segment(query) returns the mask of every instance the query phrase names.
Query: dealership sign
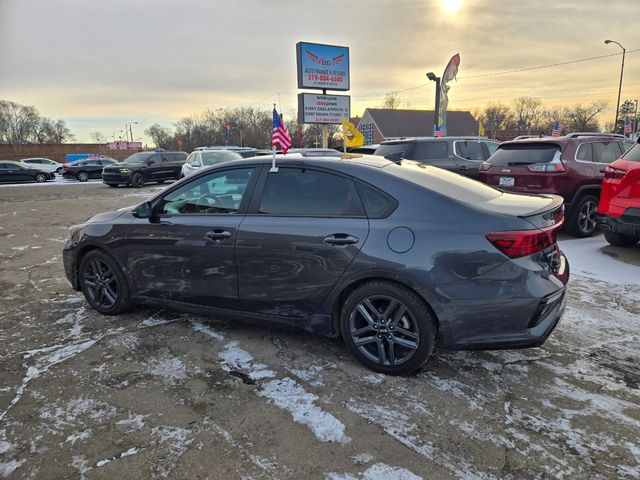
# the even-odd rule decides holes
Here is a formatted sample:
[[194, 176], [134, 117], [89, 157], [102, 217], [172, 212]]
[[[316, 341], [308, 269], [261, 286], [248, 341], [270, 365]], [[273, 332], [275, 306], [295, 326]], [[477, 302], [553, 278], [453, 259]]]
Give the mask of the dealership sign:
[[340, 124], [342, 118], [350, 118], [350, 97], [343, 95], [322, 95], [316, 94], [302, 93], [298, 95], [298, 110], [300, 117], [298, 122], [306, 124]]
[[346, 91], [350, 89], [349, 68], [349, 48], [337, 46], [302, 42], [298, 42], [296, 46], [298, 79], [298, 88], [323, 89]]
[[117, 142], [107, 142], [107, 150], [142, 150], [142, 144], [143, 143], [139, 142], [115, 141]]

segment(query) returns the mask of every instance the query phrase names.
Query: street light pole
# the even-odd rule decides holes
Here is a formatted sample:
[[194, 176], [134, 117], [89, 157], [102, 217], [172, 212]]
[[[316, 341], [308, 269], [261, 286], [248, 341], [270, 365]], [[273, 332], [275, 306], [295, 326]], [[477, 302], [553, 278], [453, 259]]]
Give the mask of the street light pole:
[[439, 130], [439, 119], [440, 97], [440, 90], [441, 90], [440, 86], [441, 78], [436, 76], [432, 71], [426, 74], [428, 79], [436, 83], [435, 103], [434, 122], [434, 127], [433, 131], [435, 136], [436, 131]]
[[617, 125], [619, 113], [621, 93], [623, 77], [625, 57], [626, 53], [626, 49], [618, 42], [613, 40], [605, 40], [604, 43], [607, 44], [613, 43], [619, 46], [622, 50], [622, 59], [620, 76], [618, 93], [616, 111], [614, 126], [614, 130], [613, 133], [616, 133], [617, 129]]
[[638, 128], [638, 99], [636, 99], [635, 102], [634, 122], [634, 126], [633, 131], [634, 135], [637, 132]]
[[[127, 138], [126, 139], [128, 142], [129, 140], [129, 134], [131, 138], [132, 143], [133, 141], [133, 137], [131, 124], [137, 124], [139, 123], [137, 121], [129, 122], [125, 124], [125, 127], [124, 131]], [[128, 126], [128, 130], [127, 128]]]

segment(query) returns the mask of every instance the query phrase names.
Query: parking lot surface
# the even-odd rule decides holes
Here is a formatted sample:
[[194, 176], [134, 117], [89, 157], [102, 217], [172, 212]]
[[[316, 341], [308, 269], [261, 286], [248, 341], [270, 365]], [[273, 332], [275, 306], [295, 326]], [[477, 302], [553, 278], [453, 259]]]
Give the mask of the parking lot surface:
[[640, 246], [626, 251], [607, 246], [601, 236], [580, 240], [566, 238], [560, 242], [573, 268], [565, 317], [545, 345], [539, 349], [486, 352], [439, 351], [415, 376], [388, 377], [366, 370], [350, 356], [340, 341], [147, 307], [116, 317], [105, 317], [93, 311], [65, 280], [61, 257], [69, 227], [99, 212], [135, 204], [162, 187], [111, 189], [99, 182], [73, 186], [60, 181], [54, 184], [0, 188], [0, 461], [0, 478], [190, 478], [426, 479], [551, 478], [640, 478]]

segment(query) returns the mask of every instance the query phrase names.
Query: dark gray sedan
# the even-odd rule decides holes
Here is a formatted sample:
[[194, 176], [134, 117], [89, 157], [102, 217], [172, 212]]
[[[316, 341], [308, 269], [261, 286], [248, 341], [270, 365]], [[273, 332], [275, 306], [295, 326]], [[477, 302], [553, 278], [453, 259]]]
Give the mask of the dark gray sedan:
[[100, 214], [71, 229], [71, 237], [64, 249], [65, 273], [74, 289], [82, 290], [88, 302], [102, 314], [119, 314], [140, 303], [263, 323], [284, 325], [331, 337], [341, 336], [348, 347], [369, 369], [397, 375], [415, 370], [427, 360], [437, 343], [452, 349], [522, 348], [542, 345], [564, 312], [569, 267], [555, 240], [563, 221], [562, 198], [555, 196], [530, 196], [505, 193], [445, 170], [410, 161], [392, 162], [381, 157], [361, 156], [347, 160], [289, 156], [278, 158], [278, 172], [270, 172], [271, 159], [264, 157], [224, 163], [187, 177], [134, 208]]

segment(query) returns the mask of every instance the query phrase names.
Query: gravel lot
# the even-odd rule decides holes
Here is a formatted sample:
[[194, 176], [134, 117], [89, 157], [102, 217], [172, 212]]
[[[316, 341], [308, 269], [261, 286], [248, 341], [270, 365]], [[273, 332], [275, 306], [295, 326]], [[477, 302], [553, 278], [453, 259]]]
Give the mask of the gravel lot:
[[49, 479], [70, 478], [306, 478], [310, 479], [555, 478], [640, 478], [640, 248], [626, 251], [605, 246], [603, 238], [561, 241], [573, 270], [566, 316], [544, 347], [530, 350], [487, 352], [439, 351], [421, 371], [411, 377], [395, 378], [372, 373], [355, 363], [340, 342], [294, 332], [249, 326], [219, 318], [207, 318], [145, 307], [118, 317], [104, 317], [93, 311], [65, 280], [61, 258], [68, 227], [96, 213], [138, 203], [160, 187], [110, 189], [100, 183], [58, 182], [54, 184], [0, 188], [0, 362], [0, 477]]

